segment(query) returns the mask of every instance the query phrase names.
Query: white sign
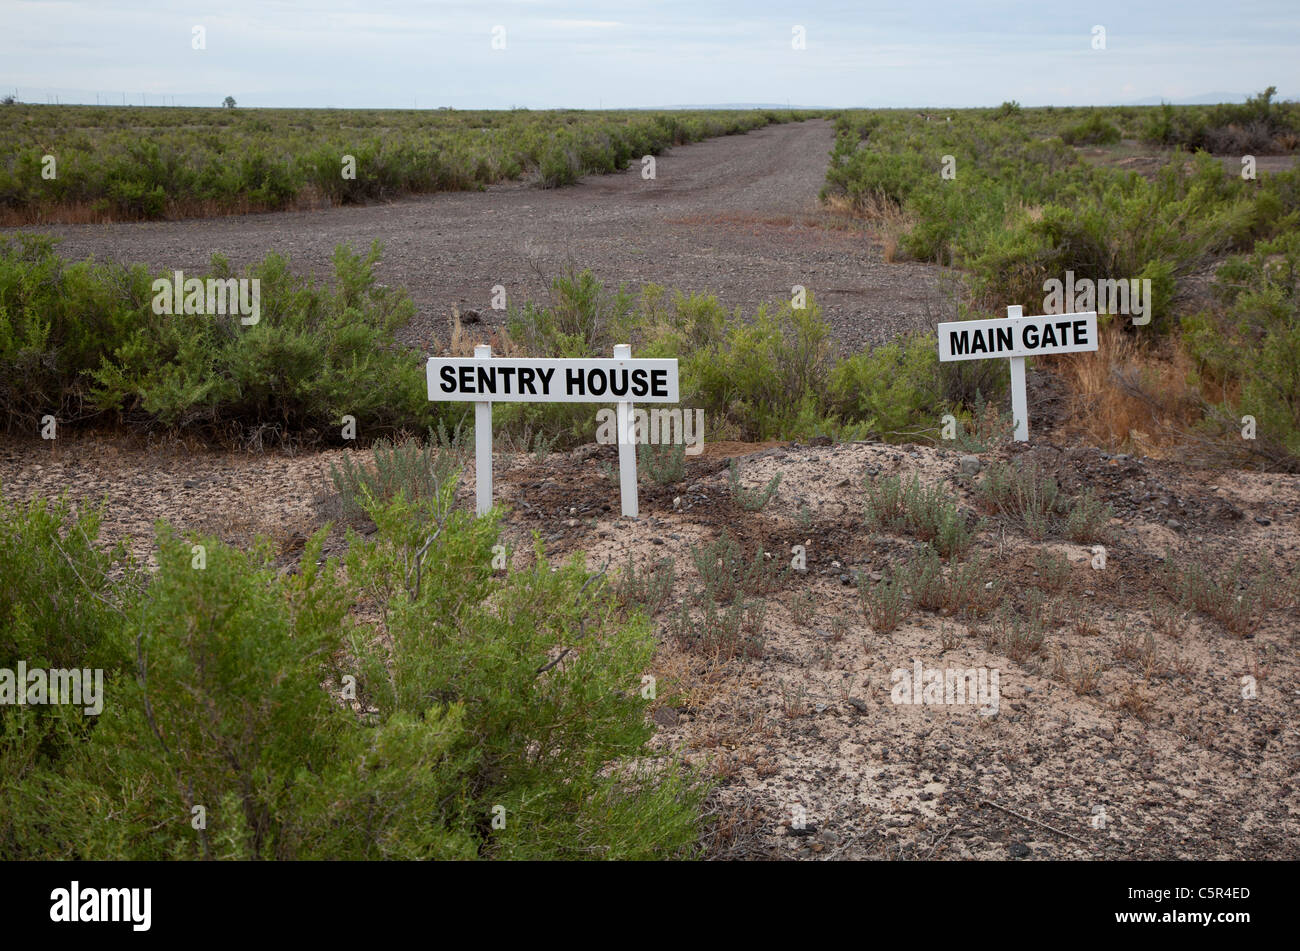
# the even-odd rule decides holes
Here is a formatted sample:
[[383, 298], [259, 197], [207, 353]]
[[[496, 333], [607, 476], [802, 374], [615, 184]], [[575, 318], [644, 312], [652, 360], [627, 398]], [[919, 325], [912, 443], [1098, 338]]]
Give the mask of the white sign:
[[678, 361], [674, 359], [632, 359], [630, 345], [616, 345], [613, 359], [547, 359], [515, 358], [493, 359], [490, 346], [478, 345], [473, 358], [429, 358], [427, 366], [428, 395], [431, 401], [475, 401], [476, 475], [476, 512], [484, 515], [492, 506], [491, 411], [492, 402], [617, 402], [620, 481], [623, 515], [637, 517], [638, 510], [635, 444], [622, 435], [631, 431], [633, 402], [674, 403], [679, 399]]
[[675, 403], [679, 401], [676, 359], [548, 359], [504, 358], [485, 361], [477, 358], [429, 358], [427, 371], [429, 399], [433, 401], [570, 402], [611, 402], [634, 399], [644, 403]]
[[940, 361], [950, 361], [1004, 357], [1019, 357], [1098, 350], [1095, 312], [1023, 317], [942, 323], [938, 325]]
[[1008, 306], [1006, 319], [996, 319], [939, 323], [937, 330], [940, 362], [1007, 357], [1010, 363], [1012, 407], [1016, 441], [1028, 441], [1027, 401], [1024, 357], [1098, 350], [1096, 311], [1065, 314], [1023, 317], [1021, 306]]

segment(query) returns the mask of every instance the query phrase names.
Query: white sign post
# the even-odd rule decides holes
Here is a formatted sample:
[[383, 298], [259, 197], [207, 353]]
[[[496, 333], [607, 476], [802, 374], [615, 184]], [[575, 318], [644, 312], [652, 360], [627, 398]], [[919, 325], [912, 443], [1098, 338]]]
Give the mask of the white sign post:
[[492, 447], [491, 424], [493, 402], [617, 402], [617, 411], [622, 515], [638, 516], [636, 457], [633, 435], [633, 402], [676, 403], [680, 399], [677, 359], [632, 359], [629, 344], [614, 347], [614, 358], [566, 359], [493, 358], [489, 345], [478, 345], [473, 358], [429, 358], [427, 366], [428, 397], [432, 401], [473, 401], [475, 405], [476, 469], [476, 513], [488, 513], [492, 504]]
[[1014, 437], [1016, 441], [1028, 441], [1028, 417], [1025, 368], [1025, 357], [1098, 350], [1096, 311], [1024, 317], [1020, 305], [1007, 307], [1007, 318], [939, 323], [937, 330], [940, 362], [1008, 357], [1010, 362], [1012, 413], [1015, 426]]

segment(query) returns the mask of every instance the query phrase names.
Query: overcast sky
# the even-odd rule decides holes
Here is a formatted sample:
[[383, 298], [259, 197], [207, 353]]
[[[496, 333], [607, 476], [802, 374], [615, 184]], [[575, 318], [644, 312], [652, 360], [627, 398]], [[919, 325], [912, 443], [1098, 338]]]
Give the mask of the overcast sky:
[[[215, 105], [230, 94], [243, 106], [615, 108], [687, 104], [774, 103], [815, 106], [988, 106], [1013, 98], [1026, 105], [1105, 104], [1249, 94], [1275, 84], [1283, 98], [1300, 98], [1300, 2], [1054, 2], [1050, 0], [842, 2], [713, 2], [706, 0], [567, 2], [519, 0], [465, 2], [224, 0], [208, 4], [150, 0], [0, 0], [0, 90], [26, 101], [122, 102]], [[195, 26], [203, 26], [205, 49], [193, 49]], [[1104, 49], [1094, 49], [1094, 27], [1104, 27]], [[793, 49], [796, 27], [803, 27], [806, 48]], [[495, 28], [504, 48], [492, 49]]]

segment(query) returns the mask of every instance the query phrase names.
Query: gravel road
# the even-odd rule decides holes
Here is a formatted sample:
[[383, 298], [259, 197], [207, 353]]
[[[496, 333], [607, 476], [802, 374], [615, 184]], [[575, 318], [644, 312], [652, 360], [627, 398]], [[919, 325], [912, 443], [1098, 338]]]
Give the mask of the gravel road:
[[657, 158], [654, 180], [643, 179], [640, 162], [621, 173], [587, 177], [567, 189], [544, 190], [519, 181], [476, 192], [419, 196], [385, 204], [166, 222], [47, 226], [33, 229], [62, 237], [61, 252], [74, 260], [88, 255], [146, 264], [161, 270], [201, 271], [214, 251], [226, 255], [238, 269], [273, 250], [286, 254], [297, 268], [326, 276], [334, 246], [347, 241], [360, 251], [377, 238], [385, 247], [379, 280], [409, 289], [420, 315], [401, 335], [406, 343], [426, 347], [432, 333], [444, 334], [453, 301], [479, 310], [489, 325], [501, 322], [489, 308], [492, 285], [504, 285], [512, 303], [544, 295], [548, 280], [569, 265], [590, 269], [605, 282], [637, 288], [649, 281], [684, 291], [708, 291], [749, 316], [761, 302], [789, 300], [792, 285], [802, 284], [814, 293], [841, 344], [853, 348], [936, 322], [945, 297], [936, 267], [883, 261], [870, 236], [837, 220], [817, 203], [834, 135], [828, 120], [809, 120], [674, 148]]

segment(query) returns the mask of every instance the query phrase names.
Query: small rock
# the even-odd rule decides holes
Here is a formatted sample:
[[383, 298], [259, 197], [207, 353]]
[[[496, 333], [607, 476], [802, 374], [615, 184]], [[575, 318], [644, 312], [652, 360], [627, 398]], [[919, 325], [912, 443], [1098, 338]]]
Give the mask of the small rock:
[[1271, 524], [1271, 520], [1265, 517], [1261, 516], [1256, 516], [1254, 521], [1262, 526], [1267, 526]]
[[1010, 845], [1008, 850], [1010, 855], [1014, 858], [1023, 858], [1031, 855], [1031, 849], [1023, 843], [1015, 842]]
[[676, 726], [679, 720], [676, 710], [671, 707], [666, 706], [662, 706], [654, 711], [653, 718], [655, 722], [662, 726], [669, 727]]
[[963, 455], [959, 461], [960, 471], [966, 474], [975, 474], [979, 472], [982, 466], [980, 459], [976, 456], [972, 455]]

